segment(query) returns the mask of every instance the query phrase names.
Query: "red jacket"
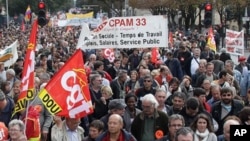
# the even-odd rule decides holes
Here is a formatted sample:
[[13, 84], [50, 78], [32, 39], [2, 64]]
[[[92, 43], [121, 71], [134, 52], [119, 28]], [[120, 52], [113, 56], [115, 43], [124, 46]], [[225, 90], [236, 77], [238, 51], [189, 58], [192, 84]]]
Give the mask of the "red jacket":
[[[163, 78], [162, 75], [159, 75], [154, 78], [158, 83], [160, 86], [163, 85], [162, 78]], [[173, 77], [174, 76], [168, 75], [166, 77], [167, 82], [169, 83], [169, 82]]]

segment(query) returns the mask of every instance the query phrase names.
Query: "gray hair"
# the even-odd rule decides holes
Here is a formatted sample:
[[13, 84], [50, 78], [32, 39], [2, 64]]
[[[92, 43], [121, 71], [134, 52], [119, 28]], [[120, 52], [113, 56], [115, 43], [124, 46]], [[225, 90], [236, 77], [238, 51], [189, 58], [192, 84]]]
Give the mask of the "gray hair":
[[7, 72], [5, 73], [15, 76], [15, 71], [13, 69], [9, 69], [5, 71]]
[[185, 136], [189, 134], [192, 134], [194, 140], [194, 131], [189, 127], [183, 127], [179, 129], [176, 131], [175, 137], [175, 141], [178, 141], [178, 136], [181, 135], [185, 135]]
[[143, 97], [141, 99], [142, 102], [145, 101], [151, 102], [154, 106], [154, 108], [156, 108], [160, 105], [159, 104], [154, 95], [150, 93], [151, 94], [147, 94]]
[[234, 65], [234, 62], [231, 60], [227, 60], [226, 59], [225, 64], [230, 64], [232, 69], [233, 69]]
[[8, 128], [12, 127], [16, 125], [19, 126], [20, 130], [23, 131], [24, 131], [25, 127], [23, 121], [18, 119], [14, 119], [10, 121], [8, 127]]
[[174, 114], [170, 116], [169, 119], [169, 125], [170, 127], [171, 121], [177, 120], [181, 120], [182, 122], [182, 127], [186, 126], [185, 125], [185, 121], [183, 116], [179, 114]]

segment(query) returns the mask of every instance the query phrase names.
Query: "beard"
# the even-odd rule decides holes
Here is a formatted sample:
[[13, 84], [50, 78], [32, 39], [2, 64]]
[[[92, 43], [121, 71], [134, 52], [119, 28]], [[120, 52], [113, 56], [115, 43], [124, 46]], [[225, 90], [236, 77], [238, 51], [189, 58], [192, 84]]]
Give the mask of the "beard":
[[225, 105], [229, 105], [231, 103], [231, 99], [224, 99], [222, 100]]

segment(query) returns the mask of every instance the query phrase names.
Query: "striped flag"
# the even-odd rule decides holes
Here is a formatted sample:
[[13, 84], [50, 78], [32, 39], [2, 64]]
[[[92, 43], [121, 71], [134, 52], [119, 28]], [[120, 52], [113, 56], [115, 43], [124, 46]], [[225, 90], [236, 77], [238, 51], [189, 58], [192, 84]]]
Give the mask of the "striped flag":
[[15, 107], [13, 115], [18, 112], [25, 109], [27, 104], [27, 100], [29, 100], [33, 98], [34, 96], [34, 91], [35, 83], [34, 85], [35, 79], [34, 81], [35, 76], [34, 72], [35, 66], [35, 55], [36, 41], [38, 25], [37, 20], [35, 20], [33, 24], [33, 25], [30, 36], [29, 43], [26, 50], [26, 54], [24, 64], [21, 81], [21, 91], [18, 97], [18, 100], [16, 104], [15, 103]]
[[210, 27], [208, 31], [208, 35], [207, 46], [209, 46], [209, 48], [215, 52], [216, 52], [216, 45], [214, 37], [214, 35], [212, 27]]
[[30, 5], [28, 5], [28, 6], [25, 13], [25, 22], [30, 22], [31, 18], [31, 12]]

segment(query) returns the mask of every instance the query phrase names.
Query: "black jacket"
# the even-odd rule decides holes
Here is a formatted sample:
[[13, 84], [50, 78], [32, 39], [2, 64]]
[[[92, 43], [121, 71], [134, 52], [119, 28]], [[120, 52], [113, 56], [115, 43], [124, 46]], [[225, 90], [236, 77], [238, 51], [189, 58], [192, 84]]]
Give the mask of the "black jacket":
[[[154, 122], [154, 128], [153, 126], [154, 135], [156, 134], [154, 133], [160, 130], [163, 132], [163, 136], [167, 134], [168, 134], [168, 117], [164, 112], [160, 111], [156, 110], [158, 111], [155, 111]], [[143, 112], [141, 112], [141, 113], [137, 115], [132, 123], [131, 128], [131, 132], [135, 137], [138, 141], [142, 141], [142, 135], [144, 130], [145, 120], [145, 116]], [[155, 138], [156, 140], [156, 137]]]
[[216, 133], [216, 135], [220, 135], [223, 134], [223, 127], [224, 121], [228, 116], [232, 116], [233, 115], [237, 116], [239, 112], [243, 108], [243, 104], [238, 100], [233, 100], [232, 103], [232, 108], [230, 112], [225, 117], [221, 119], [221, 114], [222, 110], [221, 101], [219, 101], [213, 104], [211, 112], [212, 116], [217, 122], [219, 126], [219, 128]]

